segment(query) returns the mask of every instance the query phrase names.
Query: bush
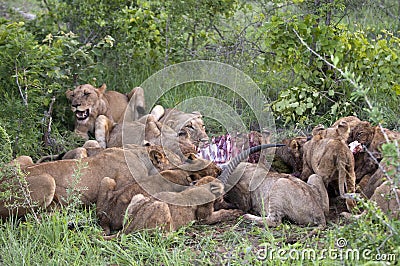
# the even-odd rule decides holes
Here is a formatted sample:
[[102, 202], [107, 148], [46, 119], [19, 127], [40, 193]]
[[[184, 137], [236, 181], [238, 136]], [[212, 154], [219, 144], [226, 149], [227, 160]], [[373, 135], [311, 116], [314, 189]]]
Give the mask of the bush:
[[8, 135], [4, 128], [0, 125], [0, 167], [1, 169], [2, 165], [6, 163], [11, 161], [12, 157], [12, 150], [10, 140]]

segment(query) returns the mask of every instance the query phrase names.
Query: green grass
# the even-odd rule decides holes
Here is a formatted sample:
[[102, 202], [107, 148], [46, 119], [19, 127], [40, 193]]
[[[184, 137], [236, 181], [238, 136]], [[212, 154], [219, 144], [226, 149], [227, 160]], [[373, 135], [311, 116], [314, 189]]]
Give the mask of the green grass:
[[[274, 229], [257, 226], [240, 218], [236, 221], [209, 226], [192, 224], [175, 232], [166, 233], [156, 230], [137, 232], [107, 241], [102, 238], [102, 231], [96, 222], [94, 208], [75, 212], [60, 210], [49, 213], [41, 213], [39, 221], [30, 214], [24, 221], [11, 219], [0, 223], [0, 265], [229, 265], [358, 265], [375, 260], [380, 253], [379, 258], [386, 258], [376, 265], [394, 264], [398, 262], [400, 237], [392, 232], [376, 218], [375, 214], [382, 214], [372, 207], [370, 213], [360, 220], [345, 222], [341, 219], [331, 221], [325, 229], [319, 230], [309, 227], [302, 227], [286, 222]], [[400, 228], [399, 221], [388, 221], [398, 232]], [[346, 239], [346, 246], [342, 248], [337, 247], [340, 238]], [[67, 227], [71, 221], [77, 226], [71, 230]]]

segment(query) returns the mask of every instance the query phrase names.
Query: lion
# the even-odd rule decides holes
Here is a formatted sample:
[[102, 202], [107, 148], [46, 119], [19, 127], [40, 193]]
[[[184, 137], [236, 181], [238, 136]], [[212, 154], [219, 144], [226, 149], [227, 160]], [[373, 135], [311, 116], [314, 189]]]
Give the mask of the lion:
[[375, 126], [377, 127], [374, 127], [374, 132], [373, 137], [370, 144], [367, 148], [379, 159], [381, 159], [381, 150], [382, 144], [387, 143], [391, 141], [400, 140], [400, 132], [393, 131], [379, 126]]
[[344, 120], [336, 122], [332, 127], [330, 127], [325, 129], [322, 124], [315, 127], [312, 131], [312, 133], [314, 141], [315, 141], [326, 138], [339, 140], [340, 141], [344, 141], [342, 142], [346, 143], [350, 135], [350, 127], [346, 121]]
[[[136, 194], [136, 189], [135, 185], [118, 190], [113, 190], [114, 185], [111, 179], [103, 179], [102, 186], [107, 192], [103, 206], [107, 206], [106, 209], [101, 209], [97, 213], [101, 222], [105, 234], [107, 235], [113, 230], [118, 230], [122, 229], [121, 233], [128, 234], [135, 231], [143, 229], [152, 229], [158, 226], [167, 231], [173, 231], [194, 221], [200, 222], [206, 224], [212, 224], [217, 222], [235, 219], [243, 213], [238, 210], [222, 210], [214, 211], [213, 202], [224, 193], [224, 185], [218, 180], [210, 176], [206, 176], [199, 180], [196, 184], [180, 192], [165, 191], [151, 195]], [[109, 239], [116, 236], [105, 237]]]
[[[194, 157], [180, 165], [173, 164], [169, 161], [174, 155], [173, 153], [167, 158], [165, 154], [165, 148], [157, 146], [147, 146], [129, 145], [125, 148], [112, 148], [106, 149], [96, 155], [78, 160], [63, 160], [50, 162], [46, 162], [26, 167], [24, 170], [29, 176], [27, 177], [40, 176], [45, 173], [49, 175], [54, 179], [55, 185], [55, 196], [61, 204], [68, 204], [68, 189], [80, 190], [80, 198], [83, 205], [89, 205], [96, 202], [99, 192], [99, 185], [102, 179], [106, 176], [113, 178], [117, 185], [116, 189], [119, 189], [129, 183], [136, 182], [143, 186], [141, 193], [148, 191], [154, 193], [166, 190], [173, 190], [172, 191], [184, 189], [184, 187], [174, 183], [165, 181], [167, 178], [150, 179], [147, 177], [158, 175], [175, 167], [176, 171], [169, 171], [164, 175], [171, 175], [177, 178], [187, 179], [191, 181], [200, 177], [197, 173], [214, 173], [216, 176], [219, 168], [211, 162]], [[48, 188], [40, 186], [40, 179], [32, 186], [36, 188], [35, 193], [42, 195], [48, 195]], [[180, 161], [180, 158], [176, 156], [175, 162]], [[73, 179], [78, 176], [78, 180]]]
[[[376, 188], [369, 200], [376, 203], [378, 207], [392, 219], [400, 219], [400, 190], [392, 182], [388, 180], [389, 181], [384, 181], [379, 184]], [[345, 212], [340, 213], [344, 218], [349, 219], [353, 218], [354, 219], [358, 219], [367, 214], [367, 210], [364, 210], [360, 215], [355, 215]], [[358, 201], [357, 195], [349, 195], [350, 197], [354, 196]]]
[[[26, 167], [24, 170], [29, 174], [28, 176], [40, 175], [46, 173], [50, 175], [55, 179], [56, 185], [56, 193], [59, 198], [67, 198], [66, 190], [73, 182], [72, 177], [79, 162], [83, 165], [88, 165], [80, 171], [81, 179], [78, 185], [80, 187], [87, 187], [88, 190], [83, 191], [83, 202], [87, 204], [94, 202], [97, 196], [97, 187], [105, 173], [121, 181], [129, 181], [135, 178], [130, 174], [129, 167], [135, 170], [134, 174], [138, 176], [145, 176], [156, 173], [160, 170], [168, 169], [173, 166], [166, 166], [160, 167], [160, 162], [166, 165], [165, 155], [153, 147], [144, 147], [133, 145], [128, 149], [121, 149], [115, 148], [111, 149], [107, 149], [94, 156], [83, 158], [80, 160], [65, 160], [50, 162], [46, 162]], [[125, 163], [125, 155], [128, 161]]]
[[386, 181], [390, 180], [390, 175], [387, 173], [396, 172], [396, 168], [395, 165], [387, 163], [394, 159], [392, 158], [383, 158], [379, 163], [379, 168], [371, 175], [365, 175], [361, 180], [358, 185], [359, 188], [362, 194], [367, 198], [371, 198], [374, 193], [378, 187], [382, 185]]
[[265, 166], [241, 162], [232, 174], [232, 179], [239, 179], [239, 182], [227, 193], [226, 197], [228, 201], [233, 203], [240, 209], [245, 212], [251, 211], [260, 215], [265, 215], [265, 219], [251, 214], [244, 214], [245, 218], [270, 227], [275, 227], [282, 223], [282, 218], [285, 217], [300, 225], [311, 225], [326, 226], [326, 221], [325, 217], [329, 212], [329, 200], [327, 191], [322, 178], [314, 174], [309, 177], [307, 183], [291, 175], [274, 172], [269, 172]]
[[349, 126], [350, 130], [351, 130], [361, 122], [363, 122], [360, 119], [355, 116], [348, 116], [339, 119], [334, 123], [333, 123], [331, 127], [334, 128], [336, 128], [340, 123], [344, 122]]
[[[184, 160], [190, 153], [197, 153], [197, 148], [193, 143], [188, 129], [185, 127], [180, 129], [178, 133], [168, 126], [157, 121], [156, 116], [149, 114], [136, 121], [126, 121], [122, 124], [117, 124], [112, 130], [107, 139], [107, 147], [121, 147], [127, 144], [137, 144], [148, 143], [156, 145], [160, 145], [177, 154]], [[106, 121], [108, 118], [100, 115], [98, 121]]]
[[[351, 151], [345, 142], [345, 138], [348, 134], [348, 127], [347, 123], [343, 123], [342, 126], [330, 132], [332, 134], [329, 138], [327, 137], [323, 138], [318, 134], [309, 141], [304, 144], [303, 149], [303, 170], [300, 178], [305, 181], [313, 174], [316, 174], [323, 179], [326, 187], [332, 182], [338, 180], [339, 186], [339, 192], [340, 196], [344, 196], [345, 192], [350, 193], [355, 193], [355, 182], [356, 180], [354, 168], [354, 158]], [[351, 199], [347, 198], [346, 202], [347, 207], [350, 211], [355, 205], [355, 201]], [[344, 137], [339, 136], [342, 133]]]
[[[67, 98], [71, 101], [71, 108], [75, 115], [75, 133], [85, 139], [89, 139], [88, 133], [94, 133], [96, 139], [104, 149], [106, 147], [105, 136], [101, 133], [110, 131], [115, 123], [122, 121], [126, 109], [130, 99], [131, 101], [130, 105], [132, 109], [132, 119], [137, 119], [144, 115], [144, 93], [142, 88], [138, 87], [134, 88], [128, 95], [125, 95], [115, 91], [106, 91], [106, 86], [104, 83], [100, 88], [96, 88], [89, 84], [84, 84], [76, 87], [73, 91], [69, 90], [66, 93]], [[102, 132], [96, 132], [95, 127], [96, 121], [99, 115], [104, 115], [111, 121], [111, 127], [106, 129]]]
[[393, 185], [388, 181], [386, 181], [376, 188], [375, 192], [374, 193], [371, 198], [371, 200], [376, 202], [380, 209], [391, 217], [391, 218], [400, 219], [400, 189], [396, 188], [393, 188]]
[[[0, 201], [0, 218], [4, 218], [10, 216], [23, 216], [29, 212], [40, 208], [44, 209], [48, 207], [51, 203], [55, 194], [55, 181], [49, 174], [43, 173], [36, 175], [24, 176], [19, 176], [18, 172], [30, 166], [34, 165], [32, 158], [28, 156], [19, 156], [1, 169], [2, 173], [4, 171], [8, 173], [8, 174], [4, 174], [0, 180], [0, 184], [1, 190], [7, 190], [6, 196], [8, 194], [7, 198], [2, 197]], [[9, 174], [17, 175], [12, 178], [8, 178]]]
[[11, 166], [15, 166], [18, 165], [19, 167], [24, 168], [26, 167], [34, 164], [33, 159], [29, 156], [22, 155], [20, 156], [19, 156], [13, 160], [7, 165]]
[[356, 177], [358, 181], [365, 177], [367, 178], [371, 177], [378, 168], [378, 163], [382, 158], [381, 148], [382, 144], [388, 141], [400, 140], [400, 133], [383, 128], [379, 126], [372, 126], [367, 122], [362, 121], [353, 129], [350, 136], [349, 141], [358, 141], [366, 149], [354, 154], [355, 160], [355, 167]]
[[209, 138], [205, 130], [205, 126], [202, 117], [201, 113], [196, 111], [191, 113], [187, 113], [180, 111], [176, 109], [166, 109], [163, 116], [158, 121], [172, 128], [177, 134], [182, 128], [186, 128], [193, 143], [197, 148], [201, 142], [207, 142]]
[[300, 136], [292, 138], [284, 139], [283, 138], [282, 143], [286, 145], [281, 147], [276, 148], [275, 152], [275, 156], [272, 165], [275, 171], [288, 173], [292, 173], [295, 177], [300, 177], [302, 171], [303, 163], [303, 146], [307, 141], [307, 137]]

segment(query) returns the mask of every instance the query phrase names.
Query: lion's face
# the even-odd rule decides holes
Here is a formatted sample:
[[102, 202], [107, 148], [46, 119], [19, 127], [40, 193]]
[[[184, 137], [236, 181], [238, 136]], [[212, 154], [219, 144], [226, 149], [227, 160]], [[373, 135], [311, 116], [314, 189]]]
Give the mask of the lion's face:
[[83, 84], [85, 85], [80, 85], [76, 87], [73, 91], [68, 90], [66, 93], [67, 98], [71, 101], [71, 108], [74, 113], [77, 122], [83, 124], [87, 123], [90, 117], [97, 117], [97, 109], [102, 96], [105, 90], [105, 84], [98, 89], [89, 84]]
[[216, 177], [220, 175], [222, 171], [220, 167], [218, 165], [211, 161], [203, 159], [198, 157], [193, 154], [190, 154], [188, 158], [183, 164], [179, 166], [179, 168], [185, 170], [185, 171], [194, 172], [200, 176], [202, 177], [207, 176], [209, 176]]
[[185, 130], [188, 134], [192, 143], [197, 147], [199, 146], [200, 142], [208, 142], [208, 136], [205, 130], [205, 126], [202, 117], [201, 113], [197, 112], [187, 113], [174, 109], [169, 109], [166, 113], [159, 121], [167, 125], [172, 128], [175, 132], [179, 132]]
[[366, 146], [369, 146], [372, 141], [374, 137], [375, 129], [375, 127], [371, 126], [369, 122], [366, 122], [362, 121], [353, 128], [350, 133], [350, 137], [348, 141], [350, 142], [357, 141], [362, 144]]
[[208, 136], [205, 130], [205, 126], [200, 113], [196, 116], [185, 124], [185, 128], [188, 132], [190, 137], [195, 145], [198, 146], [200, 142], [204, 142], [208, 141]]

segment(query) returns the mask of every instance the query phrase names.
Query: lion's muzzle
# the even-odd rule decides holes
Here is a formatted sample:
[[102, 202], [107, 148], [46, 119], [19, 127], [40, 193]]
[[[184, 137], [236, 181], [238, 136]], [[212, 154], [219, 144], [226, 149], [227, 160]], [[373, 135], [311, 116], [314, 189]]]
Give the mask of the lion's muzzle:
[[87, 109], [83, 111], [76, 110], [75, 113], [75, 115], [78, 121], [79, 120], [84, 120], [88, 118], [90, 113], [89, 110], [90, 109]]

